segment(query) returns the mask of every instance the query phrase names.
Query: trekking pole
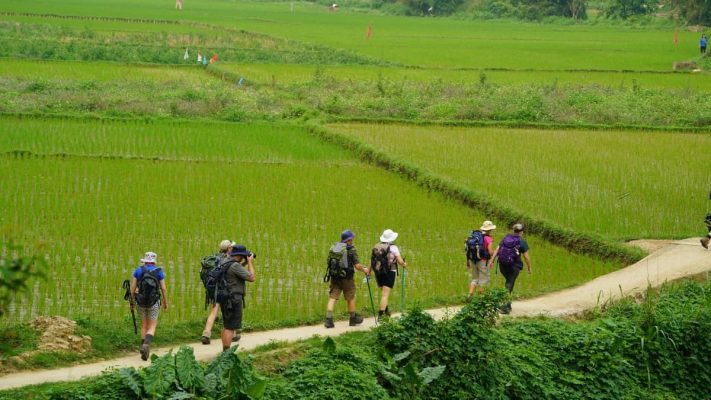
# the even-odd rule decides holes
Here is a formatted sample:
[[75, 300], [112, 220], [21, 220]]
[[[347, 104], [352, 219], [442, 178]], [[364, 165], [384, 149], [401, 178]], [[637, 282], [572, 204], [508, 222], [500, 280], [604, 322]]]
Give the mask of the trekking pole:
[[130, 292], [130, 281], [126, 279], [123, 283], [122, 287], [126, 290], [124, 296], [124, 300], [128, 301], [129, 303], [134, 329], [134, 334], [138, 334], [137, 325], [136, 321], [134, 308], [133, 297]]
[[371, 306], [371, 311], [375, 321], [375, 324], [378, 325], [378, 321], [375, 312], [375, 310], [373, 298], [370, 283], [370, 276], [366, 274], [366, 279], [369, 295]]
[[[405, 277], [407, 268], [403, 266], [402, 270], [401, 279], [401, 297], [400, 308], [400, 312], [403, 313], [405, 309]], [[404, 257], [402, 261], [405, 261]]]

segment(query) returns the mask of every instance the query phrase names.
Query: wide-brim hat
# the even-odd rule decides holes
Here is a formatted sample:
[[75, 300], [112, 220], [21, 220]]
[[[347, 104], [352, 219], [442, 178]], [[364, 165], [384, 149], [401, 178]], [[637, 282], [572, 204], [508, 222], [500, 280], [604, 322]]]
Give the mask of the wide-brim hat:
[[380, 238], [381, 243], [382, 242], [386, 242], [388, 243], [393, 242], [397, 239], [398, 235], [398, 233], [390, 229], [386, 229], [383, 233]]
[[349, 229], [344, 231], [341, 234], [341, 242], [345, 242], [347, 241], [355, 238], [355, 235], [353, 231]]
[[150, 252], [146, 252], [144, 256], [140, 261], [143, 263], [155, 263], [157, 258], [157, 254], [149, 251]]
[[234, 245], [231, 251], [230, 252], [230, 256], [242, 255], [243, 256], [247, 257], [251, 254], [252, 254], [249, 250], [248, 251], [244, 245]]
[[481, 231], [488, 231], [496, 229], [496, 225], [495, 225], [490, 221], [487, 220], [486, 222], [485, 220], [480, 228]]

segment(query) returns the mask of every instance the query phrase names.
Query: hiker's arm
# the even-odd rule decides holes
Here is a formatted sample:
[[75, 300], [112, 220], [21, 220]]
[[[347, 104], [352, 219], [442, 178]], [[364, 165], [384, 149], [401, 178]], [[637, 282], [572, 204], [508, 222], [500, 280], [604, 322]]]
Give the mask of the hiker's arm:
[[355, 269], [360, 271], [367, 275], [369, 275], [370, 272], [368, 268], [359, 263], [355, 265]]
[[255, 282], [256, 280], [256, 275], [253, 264], [253, 259], [254, 259], [253, 255], [250, 255], [247, 259], [247, 269], [250, 274], [250, 277], [246, 280], [251, 282]]
[[403, 258], [399, 255], [397, 256], [396, 257], [397, 263], [401, 266], [405, 268], [407, 267], [407, 265]]
[[530, 258], [528, 252], [524, 252], [526, 253], [523, 253], [523, 257], [527, 266], [527, 270], [530, 275], [532, 272], [532, 267]]
[[135, 301], [136, 292], [137, 288], [137, 279], [133, 276], [130, 281], [130, 291], [129, 293], [131, 298], [129, 302], [132, 310], [135, 306], [136, 302]]
[[497, 246], [491, 257], [491, 258], [488, 264], [489, 267], [495, 263], [497, 256], [498, 258], [499, 246]]
[[160, 287], [162, 294], [162, 305], [164, 310], [168, 310], [168, 303], [167, 288], [164, 279], [160, 281]]

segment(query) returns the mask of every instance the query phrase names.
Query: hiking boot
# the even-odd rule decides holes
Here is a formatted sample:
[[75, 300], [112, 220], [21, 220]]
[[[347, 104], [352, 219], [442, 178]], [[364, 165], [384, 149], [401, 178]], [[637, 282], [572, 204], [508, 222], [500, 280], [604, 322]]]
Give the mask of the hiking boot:
[[239, 342], [239, 341], [241, 338], [241, 334], [235, 334], [232, 339], [232, 342]]
[[149, 345], [145, 343], [143, 344], [142, 344], [140, 349], [141, 359], [145, 361], [147, 361], [149, 357], [150, 353]]
[[350, 326], [355, 326], [360, 325], [363, 321], [363, 317], [358, 314], [354, 314], [351, 318], [350, 316], [349, 325]]
[[200, 340], [203, 345], [209, 345], [211, 342], [210, 337], [203, 335]]
[[704, 248], [708, 249], [708, 246], [710, 239], [707, 235], [707, 237], [705, 237], [700, 240], [701, 244]]
[[511, 305], [512, 304], [508, 303], [503, 306], [500, 311], [501, 314], [510, 314], [512, 310]]
[[333, 319], [334, 318], [326, 318], [324, 324], [325, 328], [334, 328], [335, 326]]

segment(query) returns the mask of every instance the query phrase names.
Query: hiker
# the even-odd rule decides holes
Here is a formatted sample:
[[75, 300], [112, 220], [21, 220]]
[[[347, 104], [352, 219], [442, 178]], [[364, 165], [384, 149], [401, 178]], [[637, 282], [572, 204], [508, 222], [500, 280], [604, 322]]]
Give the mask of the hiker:
[[[522, 256], [526, 263], [528, 274], [532, 274], [532, 267], [529, 252], [529, 246], [523, 237], [524, 227], [520, 222], [513, 225], [513, 233], [507, 234], [498, 245], [491, 258], [490, 265], [492, 265], [498, 257], [500, 271], [506, 280], [505, 286], [509, 293], [512, 293], [515, 281], [523, 267]], [[502, 315], [511, 313], [511, 300], [501, 310]]]
[[226, 260], [230, 258], [229, 253], [231, 249], [235, 244], [232, 240], [222, 240], [219, 245], [219, 252], [213, 255], [204, 257], [201, 263], [200, 277], [206, 290], [206, 305], [211, 305], [210, 315], [209, 313], [200, 341], [205, 345], [210, 344], [211, 340], [210, 338], [214, 322], [220, 309], [219, 303], [216, 302], [214, 296], [214, 290], [211, 297], [207, 287], [207, 277], [210, 271]]
[[705, 219], [705, 223], [707, 227], [708, 231], [708, 235], [701, 239], [701, 243], [704, 248], [708, 249], [709, 242], [711, 241], [711, 213], [707, 213]]
[[183, 0], [176, 0], [175, 6], [177, 10], [182, 10], [183, 8]]
[[702, 34], [702, 35], [699, 41], [700, 53], [702, 55], [704, 55], [706, 52], [707, 44], [708, 40], [705, 34]]
[[141, 320], [141, 334], [142, 342], [140, 350], [141, 357], [144, 361], [148, 360], [150, 352], [150, 345], [155, 334], [161, 303], [164, 310], [168, 310], [167, 290], [164, 273], [161, 267], [156, 267], [156, 261], [157, 257], [156, 253], [150, 251], [145, 253], [144, 258], [141, 259], [142, 265], [134, 270], [130, 284], [130, 290], [134, 297], [134, 301], [131, 305], [132, 309], [135, 303]]
[[[223, 351], [229, 349], [232, 342], [238, 342], [240, 338], [243, 314], [244, 302], [244, 297], [246, 293], [246, 282], [256, 282], [256, 276], [253, 261], [256, 256], [242, 245], [233, 245], [229, 253], [230, 257], [221, 263], [216, 269], [222, 270], [224, 279], [225, 291], [217, 294], [217, 298], [222, 311], [223, 329], [221, 336]], [[218, 288], [218, 291], [222, 292], [222, 288]]]
[[483, 222], [482, 226], [478, 230], [474, 230], [466, 241], [465, 246], [467, 262], [467, 268], [471, 277], [467, 299], [467, 301], [471, 300], [477, 288], [479, 293], [483, 293], [490, 280], [490, 271], [488, 262], [494, 252], [492, 248], [493, 240], [490, 233], [497, 228], [492, 222], [487, 220]]
[[376, 244], [373, 249], [371, 255], [371, 270], [375, 272], [376, 281], [378, 286], [381, 290], [381, 296], [379, 306], [378, 319], [391, 316], [388, 304], [390, 292], [393, 288], [398, 274], [398, 264], [406, 269], [407, 265], [401, 255], [399, 248], [392, 243], [397, 239], [399, 234], [390, 229], [386, 229], [380, 237], [380, 243]]
[[349, 321], [349, 326], [355, 326], [363, 323], [363, 317], [356, 313], [356, 308], [355, 297], [356, 289], [354, 280], [355, 270], [361, 271], [368, 276], [370, 271], [360, 263], [356, 249], [353, 245], [355, 234], [350, 230], [344, 230], [341, 235], [341, 241], [334, 244], [331, 248], [327, 262], [328, 268], [324, 281], [330, 281], [329, 292], [329, 297], [324, 327], [329, 328], [334, 328], [333, 313], [335, 305], [342, 292], [347, 303], [347, 307], [350, 316]]

